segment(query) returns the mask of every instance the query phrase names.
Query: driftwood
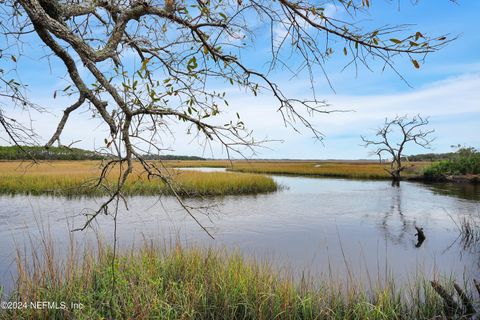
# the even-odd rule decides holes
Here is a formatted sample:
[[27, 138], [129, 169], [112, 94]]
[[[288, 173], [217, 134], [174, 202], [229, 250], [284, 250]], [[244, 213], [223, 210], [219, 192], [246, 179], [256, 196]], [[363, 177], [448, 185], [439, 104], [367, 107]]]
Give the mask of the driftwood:
[[457, 303], [453, 297], [453, 296], [448, 293], [441, 285], [439, 282], [435, 281], [431, 281], [431, 284], [433, 288], [437, 293], [444, 301], [445, 305], [444, 306], [446, 314], [450, 316], [455, 314], [458, 313], [456, 312], [461, 310], [461, 308]]
[[418, 232], [414, 235], [417, 236], [417, 242], [415, 246], [415, 247], [419, 248], [423, 243], [425, 241], [426, 237], [424, 233], [423, 228], [415, 226], [415, 228], [417, 231]]
[[471, 315], [476, 313], [476, 311], [471, 301], [468, 297], [464, 291], [460, 286], [455, 283], [454, 282], [454, 287], [458, 294], [462, 302], [466, 309], [466, 314]]
[[[472, 301], [461, 287], [456, 283], [454, 283], [454, 288], [458, 295], [460, 299], [456, 300], [453, 295], [448, 293], [442, 286], [438, 281], [430, 281], [431, 284], [436, 293], [443, 299], [444, 303], [445, 312], [448, 317], [459, 316], [465, 317], [466, 319], [475, 318], [473, 317], [477, 312], [472, 302]], [[474, 279], [473, 281], [476, 288], [480, 297], [480, 285], [478, 281]]]

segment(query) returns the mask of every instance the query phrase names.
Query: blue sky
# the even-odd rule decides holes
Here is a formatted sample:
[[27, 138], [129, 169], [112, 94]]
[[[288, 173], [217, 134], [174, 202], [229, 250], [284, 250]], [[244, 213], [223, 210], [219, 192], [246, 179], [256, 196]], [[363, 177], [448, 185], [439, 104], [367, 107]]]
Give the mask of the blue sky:
[[[397, 1], [374, 0], [368, 13], [360, 16], [362, 25], [369, 29], [387, 25], [410, 24], [410, 30], [435, 35], [448, 34], [459, 37], [440, 51], [429, 56], [419, 70], [415, 69], [408, 58], [395, 59], [395, 67], [407, 80], [411, 86], [406, 85], [395, 73], [372, 62], [373, 72], [361, 67], [357, 76], [352, 68], [342, 71], [347, 61], [341, 53], [334, 55], [325, 66], [335, 91], [329, 87], [325, 79], [317, 70], [315, 88], [319, 98], [324, 98], [336, 109], [348, 109], [354, 112], [315, 116], [311, 121], [325, 136], [322, 144], [314, 140], [306, 129], [298, 133], [283, 126], [281, 116], [275, 112], [275, 101], [268, 92], [254, 98], [242, 92], [220, 87], [229, 90], [230, 107], [224, 117], [233, 116], [237, 111], [258, 139], [282, 140], [268, 143], [257, 151], [257, 158], [337, 159], [356, 159], [369, 157], [368, 150], [361, 146], [360, 135], [371, 135], [374, 129], [382, 124], [385, 118], [406, 114], [413, 115], [418, 113], [431, 118], [430, 128], [435, 129], [435, 140], [432, 146], [434, 152], [447, 152], [451, 150], [450, 145], [459, 144], [480, 147], [480, 140], [477, 132], [480, 126], [480, 23], [478, 16], [480, 1], [460, 1], [456, 3], [446, 0], [424, 0], [415, 5], [409, 0], [400, 0], [400, 11]], [[29, 85], [29, 96], [49, 110], [46, 114], [30, 113], [16, 109], [7, 109], [8, 113], [26, 121], [33, 120], [32, 124], [45, 142], [54, 131], [56, 124], [69, 100], [62, 97], [52, 100], [53, 91], [65, 86], [63, 67], [54, 59], [50, 65], [39, 58], [45, 53], [38, 45], [38, 41], [32, 38], [25, 45], [27, 54], [21, 60], [18, 76]], [[91, 149], [102, 145], [107, 129], [87, 113], [81, 111], [72, 115], [71, 122], [66, 126], [62, 142], [67, 143], [71, 141], [81, 139], [77, 146]], [[190, 136], [185, 136], [182, 126], [172, 125], [175, 135], [165, 138], [164, 142], [170, 153], [222, 158], [226, 156], [217, 145], [206, 149]], [[241, 54], [245, 63], [262, 68], [269, 58], [268, 47], [262, 36], [266, 33], [263, 26], [258, 23], [256, 40], [253, 47]], [[286, 70], [279, 69], [270, 75], [285, 89], [290, 96], [308, 97], [308, 84], [304, 75], [292, 79]], [[340, 19], [346, 18], [332, 6], [328, 9]], [[425, 152], [418, 148], [409, 148], [406, 153]], [[0, 131], [0, 138], [5, 138], [4, 133]]]

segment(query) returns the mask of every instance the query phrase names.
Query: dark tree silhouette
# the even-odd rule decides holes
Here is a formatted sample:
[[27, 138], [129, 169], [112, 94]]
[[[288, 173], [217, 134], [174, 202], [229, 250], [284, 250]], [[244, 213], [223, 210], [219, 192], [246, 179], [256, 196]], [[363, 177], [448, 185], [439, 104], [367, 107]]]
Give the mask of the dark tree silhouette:
[[403, 153], [407, 144], [415, 144], [425, 148], [429, 148], [431, 143], [435, 139], [430, 137], [434, 130], [423, 130], [429, 123], [429, 119], [418, 115], [411, 118], [404, 116], [396, 116], [393, 120], [385, 119], [384, 125], [376, 131], [375, 138], [370, 139], [363, 136], [361, 137], [365, 147], [373, 147], [372, 154], [378, 156], [381, 163], [385, 156], [392, 158], [389, 164], [389, 168], [384, 168], [391, 176], [394, 184], [398, 184], [401, 179], [401, 174], [408, 166], [403, 161]]

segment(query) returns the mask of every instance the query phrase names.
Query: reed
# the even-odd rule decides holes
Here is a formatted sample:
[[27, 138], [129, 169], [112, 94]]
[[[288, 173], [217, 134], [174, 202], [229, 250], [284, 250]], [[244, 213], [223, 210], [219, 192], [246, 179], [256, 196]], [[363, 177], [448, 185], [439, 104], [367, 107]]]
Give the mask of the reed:
[[478, 209], [477, 212], [472, 212], [465, 214], [460, 215], [453, 217], [449, 215], [452, 220], [456, 226], [459, 232], [459, 236], [465, 248], [473, 247], [474, 248], [480, 244], [480, 212]]
[[[95, 161], [55, 161], [33, 166], [27, 163], [15, 162], [0, 162], [0, 194], [23, 194], [40, 195], [45, 194], [67, 196], [101, 196], [107, 194], [109, 189], [113, 188], [117, 175], [116, 168], [109, 173], [106, 181], [101, 186], [95, 187], [97, 181], [100, 174], [100, 163]], [[272, 178], [256, 174], [239, 174], [223, 172], [205, 172], [176, 170], [172, 168], [164, 170], [164, 174], [170, 178], [171, 184], [176, 193], [182, 196], [215, 196], [262, 193], [275, 191], [278, 187]], [[170, 195], [174, 192], [167, 184], [158, 179], [149, 179], [137, 162], [134, 171], [127, 180], [123, 190], [124, 195]]]
[[[368, 288], [350, 281], [346, 282], [327, 277], [295, 280], [289, 271], [280, 272], [267, 263], [246, 258], [237, 252], [229, 253], [222, 249], [202, 249], [193, 247], [171, 246], [157, 246], [147, 242], [140, 248], [122, 251], [112, 265], [112, 249], [101, 244], [94, 250], [88, 248], [81, 252], [73, 250], [63, 262], [56, 261], [51, 243], [46, 242], [43, 250], [37, 250], [30, 261], [24, 254], [19, 253], [17, 259], [18, 276], [14, 290], [7, 300], [26, 302], [36, 301], [65, 302], [67, 309], [42, 309], [26, 308], [0, 311], [0, 319], [256, 319], [444, 319], [446, 310], [443, 299], [437, 294], [431, 284], [420, 277], [409, 285], [399, 287], [391, 277]], [[445, 293], [453, 292], [452, 284], [446, 281], [440, 287]], [[70, 309], [71, 303], [82, 304], [82, 309]], [[115, 286], [111, 285], [115, 278]]]

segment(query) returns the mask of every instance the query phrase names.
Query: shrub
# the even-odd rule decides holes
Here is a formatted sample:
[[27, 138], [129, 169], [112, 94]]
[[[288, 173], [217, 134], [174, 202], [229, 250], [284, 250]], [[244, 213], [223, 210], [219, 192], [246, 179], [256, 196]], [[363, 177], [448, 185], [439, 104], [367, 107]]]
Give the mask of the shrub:
[[461, 148], [456, 152], [456, 156], [451, 159], [438, 162], [433, 164], [429, 167], [425, 169], [424, 174], [426, 177], [433, 178], [437, 178], [448, 175], [459, 175], [476, 174], [480, 174], [480, 152], [473, 148]]

